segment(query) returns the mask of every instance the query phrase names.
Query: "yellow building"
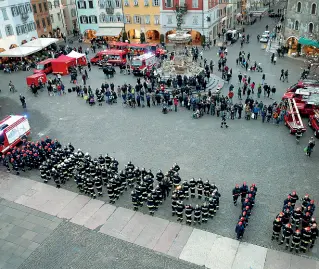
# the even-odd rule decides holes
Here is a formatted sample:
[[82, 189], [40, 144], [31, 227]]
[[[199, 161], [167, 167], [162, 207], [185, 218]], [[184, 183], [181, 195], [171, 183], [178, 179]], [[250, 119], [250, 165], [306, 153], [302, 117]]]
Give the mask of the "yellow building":
[[129, 39], [133, 41], [139, 41], [142, 31], [145, 35], [145, 37], [147, 42], [159, 41], [160, 31], [160, 0], [123, 0], [123, 12], [125, 20], [125, 30], [127, 33]]

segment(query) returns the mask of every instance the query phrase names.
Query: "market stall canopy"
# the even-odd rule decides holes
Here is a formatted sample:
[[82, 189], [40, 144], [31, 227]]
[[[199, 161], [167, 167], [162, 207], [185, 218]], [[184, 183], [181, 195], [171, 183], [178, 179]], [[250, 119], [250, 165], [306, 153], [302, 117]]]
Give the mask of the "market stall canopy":
[[317, 48], [319, 48], [319, 42], [314, 40], [309, 39], [302, 37], [298, 40], [298, 42], [299, 44], [309, 46], [313, 46]]
[[109, 37], [119, 36], [120, 32], [121, 34], [122, 28], [99, 28], [97, 32], [96, 31], [96, 36], [111, 36]]
[[37, 52], [43, 49], [40, 47], [24, 47], [20, 46], [0, 53], [0, 57], [25, 57], [32, 54]]
[[57, 42], [60, 39], [54, 38], [39, 38], [28, 42], [22, 45], [21, 47], [41, 47], [42, 49], [47, 47], [52, 44]]
[[54, 59], [51, 61], [52, 63], [57, 62], [63, 62], [67, 63], [73, 61], [75, 61], [75, 59], [71, 57], [65, 55], [61, 55], [61, 56], [55, 59]]
[[85, 54], [79, 53], [73, 50], [66, 56], [77, 59], [87, 56]]

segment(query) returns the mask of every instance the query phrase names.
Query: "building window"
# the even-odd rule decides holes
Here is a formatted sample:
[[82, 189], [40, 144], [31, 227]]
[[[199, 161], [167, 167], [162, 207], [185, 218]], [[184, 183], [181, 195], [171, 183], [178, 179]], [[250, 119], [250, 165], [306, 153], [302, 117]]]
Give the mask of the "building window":
[[131, 22], [131, 16], [129, 15], [125, 15], [125, 23], [130, 24]]
[[93, 3], [93, 1], [88, 1], [89, 7], [89, 8], [93, 9], [91, 8], [94, 8]]
[[191, 24], [195, 25], [198, 25], [198, 16], [193, 16], [193, 23]]
[[165, 3], [165, 7], [170, 8], [174, 7], [173, 6], [172, 3], [172, 0], [166, 0]]
[[54, 7], [57, 8], [61, 5], [60, 4], [59, 0], [55, 0], [54, 3]]
[[179, 0], [179, 5], [181, 6], [185, 6], [185, 0]]
[[80, 17], [80, 23], [83, 24], [87, 24], [88, 23], [88, 19], [87, 16], [83, 15], [81, 16]]
[[18, 36], [22, 34], [21, 27], [22, 26], [16, 26], [16, 31]]
[[145, 14], [144, 19], [145, 24], [150, 24], [150, 15], [146, 15]]
[[0, 38], [2, 38], [2, 34], [0, 29]]
[[4, 20], [8, 20], [8, 16], [7, 13], [6, 8], [2, 8], [4, 9], [1, 9]]
[[134, 0], [134, 6], [138, 6], [139, 2], [138, 4], [138, 0]]
[[24, 14], [27, 13], [26, 9], [24, 5], [21, 5], [17, 8], [19, 8], [19, 12], [20, 14]]
[[54, 17], [51, 13], [50, 18], [51, 23], [54, 23]]
[[44, 29], [46, 27], [46, 23], [45, 18], [42, 18], [42, 23]]
[[116, 8], [120, 8], [121, 6], [121, 1], [120, 0], [116, 0], [115, 3]]
[[29, 24], [27, 24], [27, 28], [28, 32], [31, 32], [32, 30], [32, 26], [29, 22]]
[[314, 27], [313, 23], [309, 23], [308, 31], [309, 33], [313, 33], [313, 29]]
[[295, 24], [294, 29], [298, 31], [299, 29], [299, 21], [295, 21]]
[[39, 8], [39, 12], [42, 13], [42, 4], [40, 3], [38, 4]]
[[31, 5], [28, 3], [25, 5], [27, 13], [32, 13]]
[[167, 15], [167, 24], [172, 24], [173, 23], [172, 16], [173, 15]]
[[317, 14], [316, 13], [317, 6], [314, 2], [311, 7], [311, 14], [313, 15]]
[[106, 21], [106, 14], [105, 13], [101, 13], [99, 16], [99, 19], [100, 23], [105, 23]]
[[49, 10], [52, 10], [52, 4], [49, 0], [48, 3]]
[[[16, 7], [11, 7], [12, 16], [14, 17], [18, 15], [18, 11]], [[36, 12], [35, 11], [35, 13], [36, 13]]]
[[56, 14], [58, 15], [58, 21], [61, 21], [62, 20], [61, 15], [61, 13]]
[[159, 0], [153, 0], [152, 2], [153, 6], [159, 6]]
[[198, 8], [198, 0], [192, 0], [192, 8]]
[[297, 5], [297, 12], [299, 12], [300, 14], [301, 10], [301, 2], [298, 2]]
[[90, 17], [89, 15], [89, 23], [96, 24], [97, 22], [97, 17], [95, 15], [91, 15]]
[[138, 15], [134, 15], [133, 19], [135, 24], [140, 24], [141, 22], [141, 17]]
[[39, 20], [36, 20], [36, 25], [37, 29], [40, 29], [40, 24]]
[[144, 6], [149, 6], [149, 0], [144, 0]]
[[160, 16], [159, 15], [155, 15], [154, 18], [154, 23], [155, 25], [159, 25], [160, 23]]
[[78, 1], [78, 8], [81, 9], [86, 9], [86, 2], [84, 1]]
[[46, 11], [48, 10], [47, 5], [47, 3], [45, 1], [43, 4], [45, 12]]
[[116, 14], [117, 22], [122, 22], [123, 20], [123, 16], [119, 13], [120, 14]]
[[129, 0], [124, 0], [124, 6], [129, 6]]
[[11, 25], [6, 25], [5, 28], [6, 36], [9, 36], [14, 35], [13, 29]]
[[22, 28], [24, 33], [28, 33], [28, 29], [26, 24], [22, 26]]
[[49, 26], [51, 24], [50, 17], [47, 17], [47, 25]]

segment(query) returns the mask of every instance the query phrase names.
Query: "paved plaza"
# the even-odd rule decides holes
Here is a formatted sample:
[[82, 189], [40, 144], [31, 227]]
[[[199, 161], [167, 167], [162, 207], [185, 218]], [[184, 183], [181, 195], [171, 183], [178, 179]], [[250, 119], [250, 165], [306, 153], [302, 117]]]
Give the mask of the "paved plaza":
[[53, 187], [27, 179], [8, 174], [1, 174], [3, 179], [0, 183], [0, 217], [1, 231], [0, 268], [6, 269], [13, 268], [25, 269], [38, 268], [105, 268], [105, 266], [115, 268], [181, 268], [193, 268], [230, 269], [299, 269], [303, 268], [318, 269], [319, 261], [299, 256], [284, 253], [232, 239], [191, 227], [168, 221], [161, 218], [148, 216], [135, 211], [112, 205], [64, 190], [59, 190]]
[[[46, 185], [41, 182], [39, 173], [31, 171], [22, 174], [19, 179], [0, 170], [0, 197], [15, 203], [8, 207], [14, 208], [16, 203], [27, 206], [21, 214], [21, 220], [45, 212], [53, 218], [48, 221], [59, 223], [63, 218], [70, 221], [44, 232], [31, 230], [38, 237], [48, 237], [20, 268], [60, 268], [68, 264], [68, 268], [87, 268], [84, 260], [86, 250], [98, 256], [95, 260], [88, 260], [94, 268], [100, 268], [98, 260], [105, 264], [109, 262], [116, 268], [123, 268], [128, 264], [132, 264], [132, 268], [158, 268], [147, 259], [138, 261], [134, 255], [149, 256], [160, 263], [159, 268], [200, 268], [180, 261], [183, 260], [210, 268], [278, 268], [299, 268], [298, 259], [310, 264], [307, 268], [317, 269], [315, 259], [319, 259], [318, 244], [306, 255], [310, 260], [283, 252], [284, 248], [271, 241], [272, 221], [281, 210], [283, 201], [292, 190], [296, 190], [299, 196], [309, 193], [314, 200], [319, 201], [319, 180], [317, 166], [319, 156], [316, 149], [310, 159], [305, 157], [303, 150], [313, 132], [309, 128], [298, 146], [286, 127], [263, 123], [259, 120], [228, 120], [229, 129], [220, 129], [220, 118], [206, 115], [198, 120], [192, 119], [190, 112], [180, 107], [177, 113], [173, 112], [163, 115], [159, 107], [126, 109], [120, 104], [90, 107], [74, 93], [68, 93], [64, 96], [48, 97], [46, 90], [35, 97], [26, 89], [25, 78], [30, 72], [18, 72], [11, 75], [0, 73], [0, 117], [10, 114], [27, 114], [32, 130], [32, 140], [48, 135], [59, 140], [64, 144], [70, 142], [76, 147], [95, 156], [108, 153], [119, 161], [121, 170], [129, 160], [141, 168], [151, 169], [155, 174], [159, 168], [165, 172], [176, 162], [181, 168], [180, 174], [183, 180], [200, 177], [216, 184], [221, 194], [220, 209], [214, 219], [198, 227], [186, 227], [177, 223], [171, 213], [170, 198], [164, 203], [151, 219], [145, 206], [139, 213], [133, 213], [129, 191], [113, 206], [109, 205], [107, 195], [93, 201], [86, 197], [79, 196], [74, 182], [69, 182], [59, 190], [55, 189], [53, 181]], [[244, 45], [243, 51], [251, 53], [251, 60], [262, 64], [267, 83], [278, 87], [275, 98], [278, 102], [288, 86], [297, 82], [303, 62], [288, 58], [278, 58], [276, 67], [270, 63], [270, 54], [262, 49], [256, 38], [257, 34], [261, 34], [267, 23], [270, 27], [275, 23], [269, 18], [264, 18], [252, 27], [246, 27], [246, 33], [251, 34], [251, 42]], [[241, 184], [244, 180], [249, 184], [256, 183], [258, 191], [252, 216], [241, 243], [235, 240], [235, 226], [241, 209], [233, 206], [231, 192], [236, 183]], [[235, 87], [235, 100], [237, 103], [237, 74], [247, 72], [235, 64], [241, 45], [237, 42], [228, 48], [228, 66], [234, 69], [231, 82]], [[93, 66], [88, 83], [94, 90], [106, 81], [103, 72]], [[115, 87], [126, 82], [135, 85], [137, 78], [117, 73], [114, 78], [107, 81], [115, 83]], [[204, 52], [204, 57], [215, 62], [214, 74], [221, 75], [217, 70], [217, 47]], [[19, 223], [18, 219], [7, 218], [10, 225], [1, 227], [1, 235], [7, 226], [14, 236], [20, 237], [18, 228], [13, 229], [14, 222]], [[289, 83], [279, 82], [280, 69], [289, 69]], [[26, 96], [27, 110], [22, 109], [19, 101], [19, 92]], [[65, 249], [59, 250], [59, 244], [67, 239], [82, 247], [73, 248], [65, 243], [61, 243]], [[254, 82], [260, 83], [262, 73], [248, 72]], [[11, 95], [7, 85], [12, 80], [18, 92]], [[0, 262], [13, 268], [19, 264], [3, 258]], [[114, 242], [114, 257], [108, 247], [99, 247]], [[80, 234], [90, 238], [85, 246], [82, 241]], [[126, 258], [122, 263], [116, 258], [124, 253]], [[63, 82], [69, 87], [69, 77], [62, 77]], [[270, 104], [273, 100], [262, 97], [263, 103]], [[227, 95], [228, 87], [226, 83], [222, 92]], [[242, 257], [247, 257], [249, 264], [243, 264]], [[11, 247], [15, 243], [2, 238]], [[189, 200], [194, 206], [199, 200]], [[96, 231], [107, 235], [98, 237]], [[145, 248], [164, 253], [160, 255]], [[6, 204], [2, 205], [1, 212], [6, 210]], [[182, 242], [176, 239], [181, 232]], [[65, 253], [58, 259], [59, 251]], [[131, 242], [125, 243], [112, 237]], [[213, 267], [220, 258], [220, 265]], [[123, 253], [122, 248], [131, 250]], [[50, 253], [54, 254], [52, 258], [47, 257]], [[19, 243], [12, 248], [20, 248]], [[115, 219], [119, 214], [121, 220]], [[316, 209], [317, 220], [319, 215]]]

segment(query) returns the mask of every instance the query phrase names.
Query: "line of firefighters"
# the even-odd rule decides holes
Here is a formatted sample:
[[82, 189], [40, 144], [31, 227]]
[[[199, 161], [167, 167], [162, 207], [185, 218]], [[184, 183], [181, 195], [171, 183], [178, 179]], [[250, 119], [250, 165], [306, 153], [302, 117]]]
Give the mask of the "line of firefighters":
[[302, 203], [300, 207], [299, 206], [295, 208], [296, 202], [300, 199], [294, 190], [284, 201], [283, 210], [276, 217], [273, 223], [273, 231], [272, 240], [278, 240], [281, 234], [281, 239], [279, 245], [286, 243], [286, 249], [290, 248], [290, 253], [295, 249], [296, 253], [300, 251], [304, 253], [309, 249], [307, 248], [313, 248], [313, 247], [318, 236], [318, 230], [316, 221], [313, 216], [315, 208], [314, 200], [310, 199], [309, 195], [307, 194], [301, 199]]
[[240, 216], [239, 215], [239, 220], [236, 226], [235, 231], [237, 240], [241, 239], [244, 235], [245, 229], [248, 225], [248, 222], [251, 215], [251, 212], [255, 204], [255, 199], [257, 191], [257, 189], [256, 184], [252, 184], [250, 188], [248, 189], [247, 183], [243, 181], [243, 184], [240, 188], [238, 184], [236, 184], [236, 185], [232, 192], [233, 200], [234, 205], [237, 206], [237, 201], [240, 196], [241, 198], [242, 207], [241, 205], [242, 212]]

